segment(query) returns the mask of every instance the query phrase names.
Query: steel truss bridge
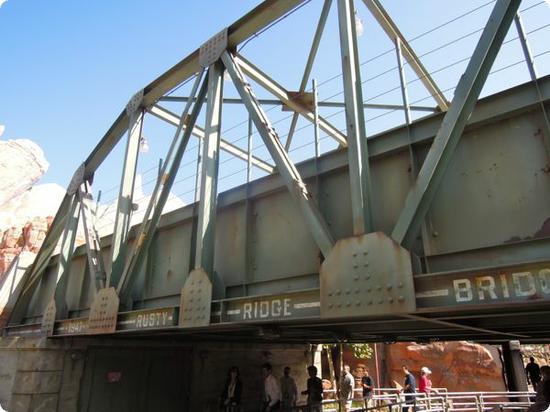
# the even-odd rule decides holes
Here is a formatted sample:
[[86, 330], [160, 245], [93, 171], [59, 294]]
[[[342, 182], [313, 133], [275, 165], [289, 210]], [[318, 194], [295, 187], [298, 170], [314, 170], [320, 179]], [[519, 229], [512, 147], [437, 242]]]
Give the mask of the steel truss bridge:
[[[136, 94], [74, 175], [40, 251], [12, 293], [2, 316], [5, 336], [164, 336], [194, 339], [302, 341], [421, 341], [466, 339], [487, 342], [542, 342], [550, 338], [550, 130], [548, 116], [550, 77], [538, 77], [518, 11], [521, 0], [497, 0], [450, 103], [378, 0], [362, 1], [396, 46], [406, 124], [367, 139], [359, 64], [353, 0], [325, 0], [299, 89], [289, 91], [241, 54], [237, 47], [301, 5], [302, 0], [266, 0]], [[344, 132], [320, 114], [316, 93], [306, 90], [330, 7], [337, 9], [344, 97], [345, 125]], [[130, 228], [138, 151], [144, 121], [152, 115], [177, 127], [141, 224]], [[92, 181], [95, 173], [120, 139], [126, 137], [126, 148], [113, 235], [100, 238], [97, 233]], [[479, 96], [505, 36], [515, 23], [531, 76], [532, 81], [479, 100]], [[200, 191], [197, 202], [166, 214], [161, 214], [191, 137], [201, 140]], [[272, 159], [266, 160], [224, 139], [221, 133], [222, 107], [236, 103], [243, 105]], [[339, 148], [294, 165], [288, 153], [299, 116], [313, 124], [316, 149], [321, 130], [337, 142]], [[228, 152], [269, 175], [217, 194], [220, 151]], [[433, 114], [412, 122], [402, 61], [414, 71], [437, 104]], [[283, 142], [262, 106], [276, 102], [294, 113], [288, 138]], [[188, 96], [176, 98], [166, 94], [188, 80], [193, 85]], [[181, 115], [172, 112], [161, 104], [172, 99], [185, 103]], [[229, 77], [239, 97], [224, 98], [224, 74]], [[79, 223], [85, 227], [86, 244], [75, 248], [75, 236]], [[274, 100], [258, 99], [254, 92], [260, 88], [272, 95]], [[202, 109], [206, 111], [204, 128], [197, 123]]]

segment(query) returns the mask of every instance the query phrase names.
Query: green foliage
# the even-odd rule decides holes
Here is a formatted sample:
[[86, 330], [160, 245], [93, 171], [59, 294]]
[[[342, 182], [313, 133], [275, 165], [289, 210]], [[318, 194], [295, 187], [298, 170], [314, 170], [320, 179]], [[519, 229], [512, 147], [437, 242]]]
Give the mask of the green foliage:
[[372, 358], [374, 352], [372, 347], [368, 344], [352, 344], [348, 346], [351, 346], [353, 353], [354, 357], [358, 359], [368, 359]]
[[[354, 356], [357, 359], [371, 359], [374, 353], [373, 349], [370, 344], [346, 344], [345, 347], [351, 348]], [[337, 346], [336, 344], [324, 344], [323, 347], [324, 349], [331, 350]]]

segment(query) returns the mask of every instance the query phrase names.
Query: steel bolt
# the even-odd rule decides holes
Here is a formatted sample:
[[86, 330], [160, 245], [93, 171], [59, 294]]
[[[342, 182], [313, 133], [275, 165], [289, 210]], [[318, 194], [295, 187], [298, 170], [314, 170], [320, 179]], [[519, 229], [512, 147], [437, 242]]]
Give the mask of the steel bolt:
[[356, 303], [356, 306], [360, 306], [361, 305], [360, 301], [356, 301], [355, 305]]
[[356, 265], [355, 263], [353, 266], [354, 269], [357, 269], [358, 267], [357, 263]]
[[350, 307], [351, 305], [352, 304], [348, 301], [346, 304], [347, 307]]
[[389, 299], [388, 297], [388, 302], [391, 303], [393, 303], [393, 299], [391, 296]]
[[404, 296], [399, 296], [398, 299], [398, 301], [403, 302], [405, 300]]
[[354, 281], [358, 281], [359, 280], [359, 276], [355, 276], [354, 279]]

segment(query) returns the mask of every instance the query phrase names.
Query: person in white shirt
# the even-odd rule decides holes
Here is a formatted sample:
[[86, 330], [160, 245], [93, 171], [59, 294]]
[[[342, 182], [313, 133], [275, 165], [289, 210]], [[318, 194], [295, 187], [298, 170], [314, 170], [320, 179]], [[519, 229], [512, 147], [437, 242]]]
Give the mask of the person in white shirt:
[[262, 403], [261, 412], [265, 412], [280, 411], [281, 392], [278, 380], [273, 376], [272, 371], [272, 367], [270, 363], [265, 363], [261, 366], [262, 370], [262, 374], [264, 378], [264, 398]]
[[352, 402], [354, 396], [355, 380], [353, 376], [350, 371], [350, 365], [344, 365], [344, 370], [342, 371], [342, 375], [340, 383], [340, 403], [343, 408], [348, 412], [351, 410]]

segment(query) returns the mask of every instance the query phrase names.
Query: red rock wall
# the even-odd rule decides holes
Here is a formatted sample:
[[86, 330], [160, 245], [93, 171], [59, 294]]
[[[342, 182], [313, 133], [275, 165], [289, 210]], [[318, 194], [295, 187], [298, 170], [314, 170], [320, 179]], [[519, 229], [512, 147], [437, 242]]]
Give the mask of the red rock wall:
[[[394, 387], [393, 381], [403, 384], [404, 376], [402, 370], [402, 365], [407, 365], [417, 379], [417, 386], [420, 376], [420, 369], [425, 366], [432, 370], [432, 381], [434, 387], [443, 387], [453, 392], [474, 391], [505, 391], [506, 389], [502, 372], [502, 365], [499, 353], [496, 347], [488, 345], [480, 345], [462, 341], [455, 342], [442, 342], [424, 345], [412, 343], [377, 344], [378, 362], [378, 379], [377, 375], [377, 368], [375, 359], [355, 359], [351, 350], [345, 348], [344, 355], [344, 362], [350, 365], [352, 371], [359, 366], [366, 366], [371, 374], [377, 381], [376, 386], [381, 387]], [[323, 371], [329, 371], [325, 367], [326, 363], [324, 362]]]
[[9, 267], [13, 259], [22, 251], [28, 251], [36, 254], [38, 251], [52, 222], [52, 217], [43, 218], [39, 217], [35, 217], [21, 228], [15, 227], [8, 228], [5, 232], [0, 231], [0, 279]]

